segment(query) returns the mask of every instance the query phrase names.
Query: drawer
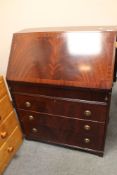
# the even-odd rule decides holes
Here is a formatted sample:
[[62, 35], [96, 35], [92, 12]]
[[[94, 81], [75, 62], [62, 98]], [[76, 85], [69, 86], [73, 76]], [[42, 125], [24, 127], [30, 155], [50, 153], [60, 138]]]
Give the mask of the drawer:
[[2, 123], [0, 126], [0, 146], [6, 141], [11, 134], [18, 124], [18, 122], [16, 118], [16, 115], [14, 111], [12, 111], [9, 115]]
[[8, 96], [6, 94], [0, 101], [0, 125], [2, 123], [4, 119], [8, 116], [13, 109], [10, 101]]
[[17, 108], [22, 109], [34, 111], [51, 114], [65, 116], [76, 118], [98, 121], [102, 122], [105, 121], [107, 113], [107, 104], [102, 102], [94, 102], [86, 101], [82, 100], [57, 98], [45, 96], [37, 96], [13, 94], [13, 97], [15, 101], [16, 105]]
[[38, 140], [47, 141], [60, 144], [64, 144], [86, 148], [98, 150], [102, 150], [103, 149], [104, 135], [104, 123], [93, 122], [89, 121], [74, 119], [66, 117], [62, 117], [58, 116], [43, 114], [39, 113], [29, 112], [22, 110], [18, 110], [18, 112], [20, 119], [21, 124], [25, 134], [28, 138], [35, 138]]
[[83, 88], [67, 87], [63, 86], [65, 87], [58, 86], [46, 85], [26, 83], [25, 82], [21, 83], [17, 82], [12, 82], [8, 81], [8, 84], [10, 89], [12, 93], [16, 92], [17, 93], [25, 93], [39, 95], [43, 95], [57, 97], [79, 99], [87, 100], [92, 101], [96, 101], [105, 102], [110, 95], [109, 94], [110, 91], [102, 90], [92, 90]]
[[6, 88], [4, 83], [3, 78], [4, 77], [0, 76], [0, 99], [5, 96], [6, 92]]
[[12, 133], [5, 144], [4, 143], [2, 147], [0, 147], [0, 173], [1, 175], [3, 171], [6, 167], [9, 162], [16, 152], [20, 146], [22, 142], [22, 135], [19, 127], [17, 126]]

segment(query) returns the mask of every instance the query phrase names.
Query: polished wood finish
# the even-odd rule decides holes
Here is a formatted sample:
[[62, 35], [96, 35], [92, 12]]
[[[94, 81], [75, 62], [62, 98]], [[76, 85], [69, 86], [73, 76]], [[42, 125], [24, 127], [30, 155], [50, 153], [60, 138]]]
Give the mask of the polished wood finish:
[[4, 170], [8, 165], [10, 161], [13, 157], [19, 148], [22, 143], [22, 135], [19, 127], [17, 126], [8, 139], [3, 146], [3, 147], [0, 148], [0, 174], [2, 174]]
[[[14, 112], [12, 111], [8, 116], [3, 122], [0, 126], [0, 146], [6, 141], [13, 131], [16, 126], [18, 125], [18, 121], [17, 120]], [[9, 126], [10, 123], [10, 128]]]
[[0, 100], [0, 108], [1, 106], [0, 114], [1, 118], [0, 123], [1, 124], [6, 117], [10, 114], [13, 109], [12, 110], [12, 106], [8, 96], [6, 95], [1, 99]]
[[0, 173], [1, 175], [17, 150], [20, 146], [22, 142], [22, 134], [21, 130], [19, 126], [19, 121], [18, 123], [17, 117], [10, 100], [5, 83], [2, 76], [0, 76]]
[[[104, 137], [104, 123], [99, 124], [98, 122], [88, 121], [82, 120], [66, 117], [57, 116], [49, 114], [46, 114], [31, 112], [23, 110], [18, 110], [18, 115], [19, 113], [21, 123], [24, 130], [25, 135], [30, 137], [31, 136], [38, 137], [39, 140], [45, 141], [47, 140], [53, 142], [70, 145], [75, 145], [81, 147], [86, 147], [91, 149], [100, 150], [103, 148], [103, 139], [99, 139]], [[84, 142], [84, 139], [88, 137], [92, 141], [87, 146]], [[83, 127], [87, 125], [90, 126], [90, 130], [85, 130]], [[29, 117], [30, 115], [33, 116], [34, 119], [30, 121]]]
[[[16, 108], [21, 109], [29, 110], [34, 111], [45, 113], [53, 114], [56, 115], [67, 116], [73, 118], [79, 118], [89, 120], [99, 121], [102, 122], [106, 120], [107, 104], [106, 102], [98, 102], [92, 101], [94, 102], [89, 101], [85, 101], [77, 99], [61, 98], [45, 96], [40, 95], [36, 96], [32, 95], [16, 94], [15, 93], [13, 94], [15, 105], [16, 103]], [[87, 110], [91, 112], [91, 115], [86, 115]]]
[[55, 144], [80, 149], [103, 156], [104, 146], [105, 142], [107, 125], [109, 120], [109, 111], [115, 66], [115, 49], [116, 33], [115, 28], [107, 28], [100, 29], [91, 28], [49, 28], [51, 29], [28, 30], [19, 32], [14, 34], [12, 44], [7, 73], [7, 81], [20, 122], [24, 134], [26, 138]]
[[3, 96], [4, 97], [6, 93], [6, 90], [5, 85], [3, 81], [3, 77], [1, 75], [0, 78], [0, 98], [1, 100]]
[[70, 87], [47, 85], [34, 84], [34, 83], [16, 82], [8, 81], [9, 87], [11, 92], [14, 92], [19, 94], [20, 92], [25, 94], [46, 95], [46, 96], [59, 97], [78, 99], [93, 101], [96, 101], [105, 102], [106, 96], [108, 99], [111, 93], [111, 90], [88, 89], [86, 88], [72, 87], [72, 88]]
[[[36, 83], [49, 84], [66, 86], [70, 86], [99, 89], [111, 89], [113, 81], [114, 61], [115, 59], [113, 50], [115, 46], [116, 32], [112, 31], [111, 32], [105, 31], [106, 32], [94, 31], [91, 32], [87, 31], [78, 31], [73, 32], [42, 32], [22, 33], [14, 34], [12, 45], [11, 55], [10, 56], [8, 70], [7, 75], [7, 79], [13, 81], [27, 82]], [[17, 58], [17, 61], [14, 59]]]

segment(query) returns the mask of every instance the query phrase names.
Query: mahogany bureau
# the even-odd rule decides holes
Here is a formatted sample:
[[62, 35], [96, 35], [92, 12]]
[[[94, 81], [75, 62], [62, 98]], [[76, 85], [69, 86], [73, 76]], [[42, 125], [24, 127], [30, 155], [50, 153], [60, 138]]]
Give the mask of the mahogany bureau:
[[104, 147], [107, 127], [109, 119], [109, 111], [112, 87], [113, 83], [115, 64], [115, 50], [116, 32], [107, 30], [106, 29], [102, 31], [95, 28], [46, 28], [44, 29], [26, 30], [14, 34], [13, 38], [7, 73], [7, 81], [20, 122], [25, 138], [35, 140], [76, 148], [87, 151], [102, 156], [104, 151]]

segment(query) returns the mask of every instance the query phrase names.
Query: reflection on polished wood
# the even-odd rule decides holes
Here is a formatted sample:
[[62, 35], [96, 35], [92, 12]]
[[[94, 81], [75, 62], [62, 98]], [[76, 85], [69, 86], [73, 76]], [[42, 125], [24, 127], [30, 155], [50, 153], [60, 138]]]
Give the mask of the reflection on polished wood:
[[115, 73], [116, 63], [115, 65], [116, 28], [108, 27], [110, 28], [102, 27], [94, 28], [86, 27], [72, 28], [52, 28], [28, 30], [19, 32], [14, 34], [8, 68], [7, 71], [7, 80], [19, 119], [25, 138], [77, 148], [97, 154], [102, 156], [104, 152], [104, 148], [107, 124], [109, 120], [109, 110], [113, 80], [113, 76]]
[[[113, 50], [115, 46], [116, 32], [114, 31], [79, 31], [78, 29], [75, 31], [69, 31], [64, 32], [40, 32], [22, 33], [18, 33], [14, 34], [11, 53], [10, 58], [7, 75], [8, 80], [36, 83], [49, 84], [80, 87], [99, 89], [111, 89], [113, 81], [114, 63], [115, 59]], [[17, 61], [14, 59], [17, 58]]]

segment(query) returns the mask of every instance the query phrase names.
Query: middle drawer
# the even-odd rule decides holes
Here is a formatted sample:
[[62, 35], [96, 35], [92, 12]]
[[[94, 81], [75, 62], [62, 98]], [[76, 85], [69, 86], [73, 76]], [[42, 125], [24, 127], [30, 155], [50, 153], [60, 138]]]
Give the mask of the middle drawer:
[[15, 94], [16, 93], [12, 94], [17, 108], [20, 109], [29, 110], [38, 112], [51, 114], [55, 115], [66, 116], [73, 118], [79, 118], [84, 119], [97, 121], [104, 122], [106, 118], [107, 112], [107, 104], [103, 102], [98, 102], [92, 101], [94, 102], [88, 101], [80, 100], [64, 98], [58, 98], [46, 96], [37, 96], [29, 95]]

